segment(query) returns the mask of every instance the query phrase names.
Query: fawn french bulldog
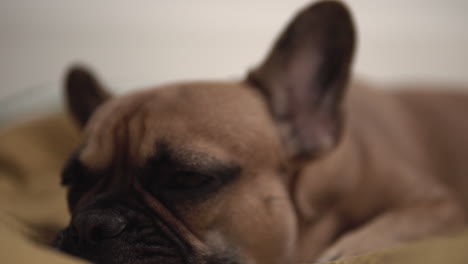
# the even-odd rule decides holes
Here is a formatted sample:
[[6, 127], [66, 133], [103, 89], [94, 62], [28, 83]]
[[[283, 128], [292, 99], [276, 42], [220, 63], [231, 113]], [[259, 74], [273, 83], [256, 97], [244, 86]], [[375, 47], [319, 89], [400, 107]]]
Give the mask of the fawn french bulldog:
[[276, 42], [266, 59], [243, 80], [235, 82], [205, 81], [172, 84], [114, 97], [83, 67], [72, 67], [66, 79], [67, 99], [71, 112], [83, 129], [82, 143], [63, 170], [63, 184], [69, 187], [68, 201], [72, 217], [70, 225], [57, 236], [55, 246], [65, 252], [99, 263], [173, 263], [280, 264], [330, 260], [358, 254], [435, 234], [450, 232], [464, 226], [468, 202], [468, 161], [468, 123], [463, 118], [468, 112], [468, 93], [421, 91], [381, 91], [349, 80], [355, 44], [355, 30], [348, 9], [337, 1], [322, 1], [305, 8], [295, 17]]

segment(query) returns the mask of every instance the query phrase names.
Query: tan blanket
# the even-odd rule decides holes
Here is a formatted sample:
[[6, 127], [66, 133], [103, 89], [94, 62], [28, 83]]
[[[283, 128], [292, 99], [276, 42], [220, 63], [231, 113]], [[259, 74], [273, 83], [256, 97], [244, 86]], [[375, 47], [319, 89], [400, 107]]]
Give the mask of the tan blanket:
[[[62, 165], [78, 141], [78, 133], [69, 119], [64, 114], [57, 114], [0, 130], [0, 263], [42, 263], [53, 264], [60, 263], [69, 264], [83, 262], [55, 251], [47, 247], [56, 232], [68, 223], [69, 216], [66, 208], [65, 191], [60, 185], [59, 171]], [[464, 264], [468, 263], [468, 232], [451, 237], [434, 239], [360, 256], [336, 263], [348, 264], [415, 263], [434, 264], [439, 263]]]

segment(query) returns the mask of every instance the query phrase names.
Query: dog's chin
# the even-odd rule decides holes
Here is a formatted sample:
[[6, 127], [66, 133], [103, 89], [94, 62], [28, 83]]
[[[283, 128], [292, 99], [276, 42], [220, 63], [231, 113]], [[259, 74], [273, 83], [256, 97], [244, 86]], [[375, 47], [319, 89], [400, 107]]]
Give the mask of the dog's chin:
[[160, 263], [173, 264], [181, 264], [188, 263], [186, 257], [182, 255], [179, 249], [172, 243], [166, 240], [161, 240], [153, 237], [148, 239], [144, 237], [137, 238], [125, 237], [121, 237], [109, 239], [92, 244], [84, 244], [78, 241], [76, 234], [71, 228], [66, 228], [58, 234], [53, 244], [55, 248], [66, 253], [77, 257], [82, 258], [97, 264], [125, 264], [129, 263], [140, 264]]
[[237, 255], [226, 252], [219, 252], [204, 256], [183, 255], [179, 249], [168, 241], [142, 238], [138, 239], [126, 239], [121, 237], [100, 242], [99, 244], [89, 245], [84, 245], [80, 244], [74, 231], [70, 228], [66, 228], [58, 234], [53, 244], [53, 247], [63, 252], [89, 261], [98, 264], [154, 264], [158, 263], [171, 264], [239, 264], [243, 263]]

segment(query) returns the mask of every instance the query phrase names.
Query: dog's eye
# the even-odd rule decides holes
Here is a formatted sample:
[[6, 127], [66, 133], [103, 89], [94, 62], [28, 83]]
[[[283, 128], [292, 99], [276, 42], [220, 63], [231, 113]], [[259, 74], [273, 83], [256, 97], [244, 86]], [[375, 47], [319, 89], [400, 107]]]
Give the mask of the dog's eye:
[[158, 184], [153, 190], [155, 194], [162, 199], [168, 201], [176, 201], [197, 200], [215, 191], [215, 190], [222, 185], [216, 177], [195, 172], [185, 171], [180, 171], [172, 174], [162, 183]]
[[72, 157], [68, 162], [62, 172], [62, 185], [67, 186], [68, 188], [67, 201], [68, 199], [68, 205], [70, 209], [73, 209], [77, 203], [86, 192], [90, 189], [93, 184], [93, 177], [91, 177], [90, 173], [81, 163], [78, 159]]
[[213, 182], [214, 178], [209, 176], [194, 172], [182, 171], [183, 172], [178, 172], [172, 175], [171, 176], [164, 186], [164, 189], [169, 190], [187, 190], [201, 188], [206, 186]]
[[172, 159], [162, 156], [158, 156], [149, 160], [144, 166], [139, 174], [141, 177], [141, 182], [146, 190], [162, 201], [171, 202], [183, 202], [204, 200], [209, 196], [214, 194], [233, 180], [240, 172], [240, 166], [225, 162], [221, 162], [213, 159], [202, 158], [194, 159], [198, 162], [189, 162], [185, 163], [177, 159]]

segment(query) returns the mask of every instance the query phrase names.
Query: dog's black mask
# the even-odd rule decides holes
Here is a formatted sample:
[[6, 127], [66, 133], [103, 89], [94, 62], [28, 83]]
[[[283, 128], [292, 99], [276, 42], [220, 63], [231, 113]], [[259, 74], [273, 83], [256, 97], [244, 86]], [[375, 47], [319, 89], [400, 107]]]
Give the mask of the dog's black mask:
[[109, 199], [99, 199], [74, 213], [70, 225], [57, 235], [54, 246], [60, 250], [75, 256], [83, 258], [99, 264], [108, 264], [133, 263], [137, 264], [156, 263], [177, 264], [186, 262], [181, 241], [162, 220], [155, 217], [143, 206], [136, 201]]

